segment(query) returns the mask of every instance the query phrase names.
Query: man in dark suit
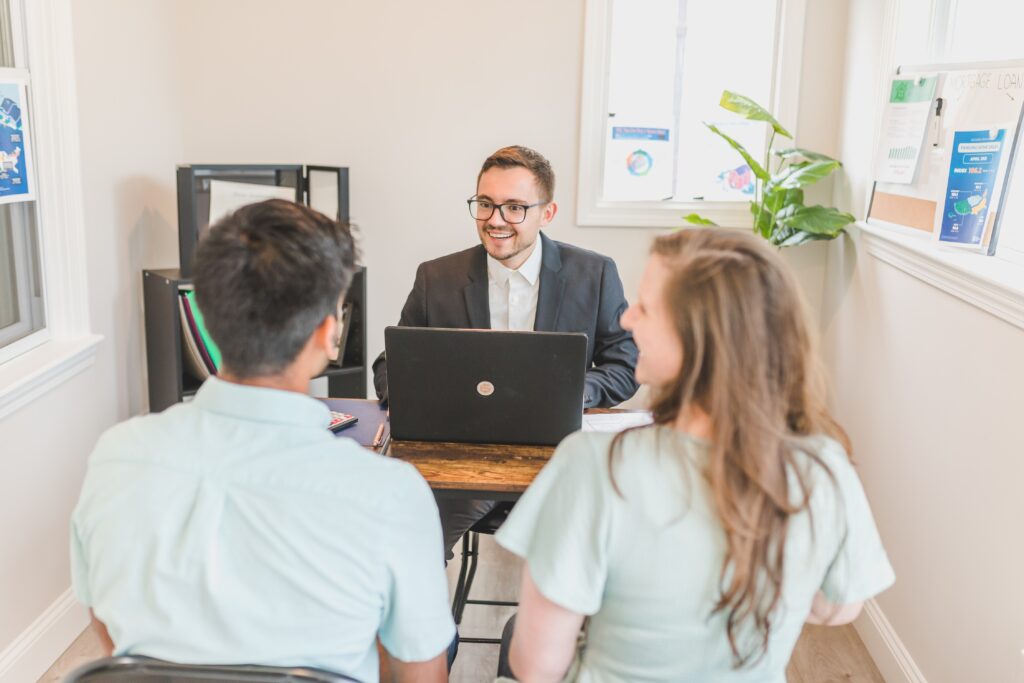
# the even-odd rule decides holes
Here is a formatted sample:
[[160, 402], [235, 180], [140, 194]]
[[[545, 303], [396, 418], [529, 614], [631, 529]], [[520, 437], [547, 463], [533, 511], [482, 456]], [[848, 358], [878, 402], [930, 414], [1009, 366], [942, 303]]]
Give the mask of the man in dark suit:
[[[638, 388], [634, 375], [638, 350], [630, 334], [621, 328], [618, 320], [627, 306], [617, 269], [611, 258], [550, 239], [541, 231], [557, 214], [557, 204], [553, 201], [554, 175], [548, 162], [540, 153], [517, 145], [498, 150], [485, 161], [478, 176], [476, 194], [468, 200], [481, 245], [420, 264], [413, 287], [400, 316], [399, 326], [582, 332], [588, 337], [584, 407], [611, 407], [631, 397]], [[466, 530], [495, 507], [493, 501], [443, 500], [438, 500], [447, 554]], [[386, 357], [382, 353], [373, 364], [375, 388], [380, 399], [387, 399]]]

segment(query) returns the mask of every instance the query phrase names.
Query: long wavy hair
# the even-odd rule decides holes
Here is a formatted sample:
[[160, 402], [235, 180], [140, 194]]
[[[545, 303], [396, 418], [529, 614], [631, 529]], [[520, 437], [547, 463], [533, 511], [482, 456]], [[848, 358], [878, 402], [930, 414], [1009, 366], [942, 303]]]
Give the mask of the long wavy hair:
[[[808, 508], [810, 489], [806, 468], [796, 466], [797, 450], [806, 453], [834, 479], [827, 467], [808, 446], [811, 437], [827, 434], [851, 452], [848, 438], [826, 408], [826, 387], [806, 309], [796, 281], [780, 257], [760, 241], [747, 234], [719, 229], [681, 230], [655, 239], [651, 252], [671, 269], [664, 296], [682, 351], [682, 366], [677, 378], [663, 386], [652, 387], [651, 408], [655, 424], [673, 425], [681, 412], [695, 406], [710, 417], [712, 433], [704, 475], [728, 543], [720, 575], [720, 593], [712, 614], [724, 613], [735, 668], [758, 662], [767, 650], [774, 616], [780, 602], [784, 570], [784, 549], [790, 518]], [[609, 456], [610, 469], [621, 452], [624, 433], [613, 440]], [[795, 474], [800, 491], [791, 493], [787, 473]]]

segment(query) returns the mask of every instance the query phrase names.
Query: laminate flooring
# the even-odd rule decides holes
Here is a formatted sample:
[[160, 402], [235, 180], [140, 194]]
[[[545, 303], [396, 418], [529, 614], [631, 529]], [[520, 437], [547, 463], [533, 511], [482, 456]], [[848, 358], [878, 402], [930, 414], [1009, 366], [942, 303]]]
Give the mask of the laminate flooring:
[[[885, 683], [852, 626], [836, 627], [822, 627], [806, 626], [796, 647], [787, 672], [788, 683]], [[484, 536], [481, 543], [481, 558], [472, 593], [475, 598], [495, 600], [515, 600], [518, 592], [520, 565], [519, 559], [495, 544], [492, 537]], [[454, 683], [480, 683], [494, 680], [497, 665], [498, 649], [495, 645], [462, 643], [450, 679]], [[38, 683], [59, 683], [66, 674], [78, 666], [101, 656], [99, 641], [91, 629], [87, 629], [40, 679]], [[498, 637], [513, 608], [469, 605], [466, 609], [460, 631], [463, 636]], [[454, 587], [460, 564], [457, 559], [448, 566], [449, 587]]]

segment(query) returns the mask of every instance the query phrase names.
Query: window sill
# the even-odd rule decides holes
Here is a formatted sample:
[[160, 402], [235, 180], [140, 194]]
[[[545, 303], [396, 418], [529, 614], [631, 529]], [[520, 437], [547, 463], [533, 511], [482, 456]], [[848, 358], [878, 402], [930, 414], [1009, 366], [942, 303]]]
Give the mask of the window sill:
[[98, 345], [103, 338], [97, 334], [68, 340], [50, 341], [0, 365], [0, 420], [10, 414], [73, 377], [93, 364]]
[[999, 258], [939, 245], [928, 234], [914, 235], [882, 226], [858, 222], [857, 227], [869, 254], [935, 287], [961, 299], [1024, 330], [1024, 266]]
[[589, 227], [679, 228], [692, 226], [682, 218], [694, 212], [720, 226], [751, 228], [752, 222], [749, 206], [747, 201], [725, 202], [682, 202], [596, 201], [589, 204], [582, 202], [578, 205], [576, 220], [578, 225]]

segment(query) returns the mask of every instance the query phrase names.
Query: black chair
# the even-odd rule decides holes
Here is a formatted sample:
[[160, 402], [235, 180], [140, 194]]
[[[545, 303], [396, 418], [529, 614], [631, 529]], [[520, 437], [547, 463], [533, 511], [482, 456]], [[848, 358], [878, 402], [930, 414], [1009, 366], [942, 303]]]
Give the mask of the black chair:
[[357, 680], [340, 674], [314, 668], [300, 667], [295, 668], [245, 665], [223, 665], [179, 664], [141, 656], [117, 656], [94, 661], [77, 668], [64, 679], [64, 683], [350, 683]]
[[[513, 502], [504, 502], [497, 505], [485, 516], [475, 524], [470, 529], [462, 538], [461, 566], [454, 594], [452, 610], [456, 625], [460, 625], [466, 605], [517, 606], [518, 602], [470, 599], [470, 592], [477, 568], [477, 563], [479, 554], [480, 534], [494, 535], [508, 516], [514, 504]], [[501, 644], [500, 638], [487, 638], [465, 637], [459, 635], [459, 643]]]

